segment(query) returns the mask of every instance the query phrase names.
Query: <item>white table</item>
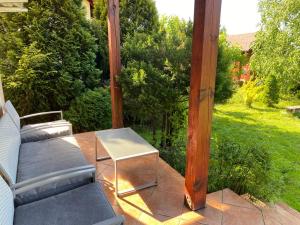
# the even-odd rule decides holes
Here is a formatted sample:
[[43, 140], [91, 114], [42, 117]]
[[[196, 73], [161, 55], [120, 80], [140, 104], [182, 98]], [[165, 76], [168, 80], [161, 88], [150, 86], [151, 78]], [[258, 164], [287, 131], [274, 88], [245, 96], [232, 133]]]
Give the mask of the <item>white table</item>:
[[[117, 196], [139, 190], [158, 185], [158, 169], [159, 155], [159, 151], [156, 149], [146, 141], [130, 128], [122, 128], [120, 129], [113, 129], [98, 131], [96, 133], [96, 144], [95, 148], [96, 152], [96, 160], [100, 161], [112, 158], [115, 168], [115, 187]], [[125, 160], [140, 157], [147, 155], [154, 155], [156, 158], [156, 174], [155, 181], [139, 186], [133, 187], [133, 188], [121, 191], [118, 191], [118, 162]], [[98, 140], [109, 155], [110, 156], [102, 157], [98, 157]]]

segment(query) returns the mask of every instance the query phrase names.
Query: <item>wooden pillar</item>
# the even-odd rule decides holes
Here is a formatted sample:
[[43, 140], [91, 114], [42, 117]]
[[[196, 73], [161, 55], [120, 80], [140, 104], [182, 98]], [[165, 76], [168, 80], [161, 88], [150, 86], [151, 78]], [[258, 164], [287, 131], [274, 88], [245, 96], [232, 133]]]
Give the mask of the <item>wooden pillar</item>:
[[190, 86], [189, 112], [188, 127], [188, 136], [186, 165], [185, 182], [185, 202], [193, 211], [205, 207], [208, 181], [208, 169], [210, 146], [211, 128], [214, 94], [216, 74], [218, 42], [218, 40], [220, 22], [221, 0], [195, 0], [194, 25], [192, 51], [192, 62]]
[[118, 83], [117, 78], [120, 75], [121, 69], [120, 42], [120, 33], [119, 10], [119, 0], [108, 0], [108, 32], [109, 50], [110, 72], [110, 86], [111, 92], [112, 114], [112, 128], [119, 128], [123, 127], [123, 120], [122, 99], [122, 92], [121, 88]]

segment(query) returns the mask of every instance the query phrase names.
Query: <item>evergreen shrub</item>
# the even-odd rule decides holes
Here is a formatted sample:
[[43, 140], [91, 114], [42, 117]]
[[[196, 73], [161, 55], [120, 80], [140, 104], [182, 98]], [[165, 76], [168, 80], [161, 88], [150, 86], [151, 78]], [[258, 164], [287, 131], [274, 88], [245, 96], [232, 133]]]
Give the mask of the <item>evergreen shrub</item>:
[[271, 75], [266, 78], [264, 86], [265, 86], [265, 88], [263, 96], [263, 100], [266, 105], [270, 107], [271, 107], [279, 102], [279, 89], [278, 82], [275, 76], [273, 75]]
[[65, 118], [69, 120], [73, 124], [73, 128], [74, 132], [81, 132], [94, 131], [98, 130], [111, 128], [111, 103], [109, 89], [107, 88], [98, 88], [100, 89], [90, 90], [84, 93], [75, 99], [71, 104], [69, 110], [65, 114]]

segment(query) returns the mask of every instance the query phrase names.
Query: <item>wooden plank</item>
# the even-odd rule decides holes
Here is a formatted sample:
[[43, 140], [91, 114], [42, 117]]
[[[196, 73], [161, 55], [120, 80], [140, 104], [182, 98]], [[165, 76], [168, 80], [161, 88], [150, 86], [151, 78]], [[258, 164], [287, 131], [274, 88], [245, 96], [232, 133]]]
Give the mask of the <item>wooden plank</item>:
[[192, 55], [192, 64], [190, 86], [189, 115], [188, 126], [188, 135], [186, 167], [185, 182], [185, 200], [187, 205], [193, 210], [204, 208], [206, 203], [206, 198], [208, 178], [208, 169], [210, 144], [211, 126], [213, 106], [216, 72], [217, 61], [218, 39], [220, 22], [221, 0], [195, 0], [194, 25]]
[[119, 0], [108, 0], [108, 28], [109, 50], [110, 72], [110, 85], [111, 91], [112, 113], [112, 124], [113, 128], [119, 128], [123, 127], [123, 119], [122, 98], [122, 91], [120, 86], [118, 83], [117, 79], [120, 74], [121, 70], [120, 42], [120, 33], [119, 10]]
[[26, 3], [29, 1], [27, 0], [0, 0], [0, 4], [3, 3]]
[[0, 7], [0, 12], [2, 13], [6, 13], [21, 12], [28, 12], [28, 9], [27, 8], [11, 7]]
[[291, 107], [286, 107], [287, 112], [292, 113], [296, 113], [300, 112], [300, 106], [289, 106]]

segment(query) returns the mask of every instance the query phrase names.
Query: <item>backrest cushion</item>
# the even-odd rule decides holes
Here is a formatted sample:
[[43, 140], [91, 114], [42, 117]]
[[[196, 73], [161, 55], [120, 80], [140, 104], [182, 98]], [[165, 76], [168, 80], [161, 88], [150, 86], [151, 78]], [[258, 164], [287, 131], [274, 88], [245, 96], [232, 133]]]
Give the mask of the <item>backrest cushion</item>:
[[4, 175], [6, 179], [9, 183], [11, 185], [16, 183], [16, 178], [18, 162], [20, 143], [21, 145], [21, 139], [19, 130], [16, 127], [12, 120], [8, 114], [9, 113], [5, 113], [0, 119], [0, 172]]
[[3, 225], [13, 225], [14, 213], [14, 209], [13, 196], [12, 192], [9, 187], [5, 182], [1, 176], [0, 177], [0, 224]]
[[10, 116], [13, 121], [19, 130], [21, 129], [20, 118], [20, 117], [16, 110], [11, 102], [11, 101], [8, 100], [5, 104], [4, 108], [5, 112], [7, 112]]

